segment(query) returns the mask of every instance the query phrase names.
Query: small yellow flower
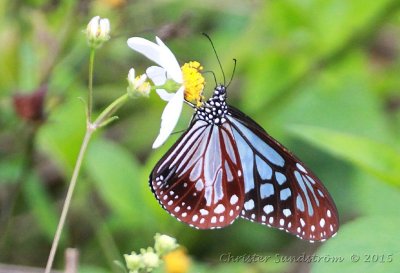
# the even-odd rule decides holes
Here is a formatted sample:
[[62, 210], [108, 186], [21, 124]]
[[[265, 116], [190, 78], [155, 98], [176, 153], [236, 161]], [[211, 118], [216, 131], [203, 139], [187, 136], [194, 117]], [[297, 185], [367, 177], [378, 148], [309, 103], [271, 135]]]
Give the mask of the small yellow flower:
[[169, 253], [164, 256], [165, 267], [167, 273], [184, 273], [188, 272], [190, 265], [190, 259], [182, 248], [179, 248]]
[[148, 75], [144, 74], [137, 76], [135, 75], [135, 71], [132, 67], [129, 71], [127, 79], [128, 81], [128, 86], [127, 91], [130, 97], [134, 98], [143, 96], [148, 98], [151, 88], [150, 84], [147, 80], [147, 76]]
[[187, 101], [195, 103], [197, 107], [201, 106], [203, 97], [202, 98], [202, 93], [205, 84], [205, 80], [200, 72], [204, 69], [203, 68], [200, 63], [196, 61], [192, 61], [184, 64], [181, 68], [183, 77], [183, 84], [185, 88], [184, 96]]

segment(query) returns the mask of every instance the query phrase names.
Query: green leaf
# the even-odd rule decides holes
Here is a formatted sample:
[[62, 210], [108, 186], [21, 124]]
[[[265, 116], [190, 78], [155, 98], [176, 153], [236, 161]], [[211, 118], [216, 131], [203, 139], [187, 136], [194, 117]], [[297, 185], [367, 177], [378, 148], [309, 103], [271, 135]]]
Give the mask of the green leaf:
[[316, 254], [319, 257], [338, 257], [344, 260], [340, 262], [326, 262], [322, 261], [313, 263], [311, 273], [317, 273], [321, 272], [326, 273], [336, 272], [347, 273], [360, 272], [367, 273], [374, 272], [397, 273], [400, 267], [400, 240], [398, 240], [398, 228], [400, 225], [400, 219], [397, 217], [380, 216], [360, 218], [343, 226], [339, 231], [337, 236], [324, 244]]
[[305, 126], [293, 126], [289, 129], [295, 134], [314, 145], [332, 154], [350, 162], [389, 184], [400, 186], [400, 153], [390, 146], [367, 138], [338, 132], [326, 129], [310, 126]]
[[37, 176], [32, 175], [28, 179], [24, 185], [23, 190], [24, 196], [28, 203], [37, 222], [38, 226], [42, 229], [49, 240], [49, 242], [52, 240], [57, 226], [59, 215], [55, 209], [44, 188], [40, 180]]
[[[353, 209], [357, 209], [358, 214], [365, 216], [380, 215], [391, 215], [400, 218], [400, 205], [393, 200], [400, 200], [400, 191], [396, 188], [388, 184], [382, 183], [366, 173], [360, 171], [353, 174], [355, 175], [349, 179], [353, 182], [349, 184], [349, 193], [352, 197], [352, 204], [347, 204], [351, 206], [350, 212]], [[349, 209], [347, 209], [345, 214], [349, 214]], [[343, 213], [346, 210], [342, 209]]]
[[38, 144], [41, 150], [47, 154], [63, 172], [69, 178], [75, 164], [84, 135], [85, 129], [85, 105], [79, 100], [78, 100], [76, 95], [73, 99], [61, 105], [50, 114], [49, 121], [40, 129], [38, 136]]
[[107, 270], [98, 266], [94, 266], [86, 264], [84, 264], [79, 266], [79, 272], [82, 273], [109, 273], [112, 271], [108, 270]]
[[141, 220], [142, 203], [138, 183], [142, 182], [138, 179], [140, 176], [140, 170], [138, 164], [130, 154], [120, 146], [114, 143], [100, 139], [97, 139], [90, 144], [87, 154], [85, 165], [89, 174], [93, 180], [96, 187], [103, 199], [112, 210], [120, 216], [135, 222]]

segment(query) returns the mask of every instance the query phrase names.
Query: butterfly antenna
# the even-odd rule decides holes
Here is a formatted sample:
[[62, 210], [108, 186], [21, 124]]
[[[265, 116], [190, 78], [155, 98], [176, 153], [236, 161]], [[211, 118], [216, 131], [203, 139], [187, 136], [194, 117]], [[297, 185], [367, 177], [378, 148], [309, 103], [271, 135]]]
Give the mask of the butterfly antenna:
[[228, 84], [227, 85], [228, 88], [229, 86], [230, 85], [232, 81], [236, 70], [237, 61], [234, 57], [233, 62], [234, 60], [234, 65], [233, 70], [231, 76], [231, 78]]
[[212, 46], [214, 52], [219, 64], [223, 77], [224, 81], [224, 85], [226, 85], [226, 80], [224, 71], [221, 63], [216, 50], [214, 45], [209, 35], [205, 33], [202, 34], [210, 41], [210, 42]]
[[210, 71], [206, 71], [202, 72], [205, 74], [206, 73], [211, 73], [213, 75], [215, 82], [216, 86], [217, 85], [217, 81], [215, 73], [213, 71], [209, 70]]

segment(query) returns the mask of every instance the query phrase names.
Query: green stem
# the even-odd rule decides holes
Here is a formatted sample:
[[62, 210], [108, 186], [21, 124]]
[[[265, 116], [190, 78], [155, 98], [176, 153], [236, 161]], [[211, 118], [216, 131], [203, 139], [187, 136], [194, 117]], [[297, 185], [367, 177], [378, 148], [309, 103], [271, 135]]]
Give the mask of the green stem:
[[91, 122], [92, 111], [93, 107], [93, 69], [94, 65], [95, 49], [93, 48], [92, 47], [90, 51], [89, 64], [89, 74], [88, 91], [89, 89], [88, 96], [88, 101], [87, 120], [89, 122]]
[[110, 118], [112, 114], [116, 112], [129, 98], [129, 95], [126, 93], [118, 98], [107, 107], [98, 117], [93, 124], [94, 127], [97, 128], [99, 127], [106, 122], [108, 118]]
[[117, 111], [129, 98], [128, 94], [124, 94], [118, 98], [107, 107], [99, 116], [93, 124], [88, 119], [86, 133], [81, 146], [78, 157], [76, 162], [71, 180], [63, 207], [61, 215], [59, 222], [48, 259], [46, 267], [45, 273], [50, 273], [56, 252], [67, 215], [70, 205], [72, 197], [76, 184], [80, 169], [81, 169], [83, 159], [92, 135], [98, 128], [108, 124], [108, 119], [114, 119], [110, 116]]
[[58, 245], [65, 222], [66, 218], [70, 205], [72, 197], [76, 184], [77, 180], [84, 156], [88, 146], [88, 144], [94, 131], [88, 128], [87, 130], [80, 149], [78, 157], [76, 162], [71, 180], [63, 207], [60, 219], [57, 228], [53, 241], [50, 253], [48, 259], [46, 267], [45, 273], [50, 273]]

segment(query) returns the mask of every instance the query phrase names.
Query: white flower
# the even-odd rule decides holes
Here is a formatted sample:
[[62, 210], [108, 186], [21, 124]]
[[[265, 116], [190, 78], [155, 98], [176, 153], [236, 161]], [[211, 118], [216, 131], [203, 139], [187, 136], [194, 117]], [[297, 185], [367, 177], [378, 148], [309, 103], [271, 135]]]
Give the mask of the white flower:
[[108, 19], [106, 18], [101, 18], [98, 16], [94, 16], [90, 21], [87, 26], [86, 32], [87, 38], [89, 45], [94, 47], [98, 47], [104, 42], [110, 39], [110, 23]]
[[124, 256], [126, 263], [127, 268], [131, 271], [138, 271], [139, 269], [144, 267], [143, 261], [142, 260], [142, 256], [137, 254], [134, 252], [133, 252], [129, 255], [125, 254]]
[[130, 96], [133, 97], [145, 96], [148, 97], [151, 89], [150, 83], [146, 82], [147, 78], [147, 74], [143, 74], [137, 77], [135, 77], [135, 71], [132, 67], [129, 71], [127, 79], [128, 79], [128, 86], [127, 91]]
[[173, 80], [176, 84], [176, 93], [168, 93], [165, 89], [161, 88], [156, 89], [156, 91], [162, 100], [169, 101], [162, 114], [160, 132], [153, 144], [152, 148], [155, 149], [161, 146], [168, 138], [174, 129], [177, 123], [181, 113], [184, 100], [184, 94], [185, 88], [183, 84], [183, 73], [174, 55], [166, 45], [157, 37], [156, 38], [157, 44], [143, 38], [138, 37], [134, 37], [127, 40], [127, 42], [129, 47], [145, 56], [159, 65], [160, 66], [153, 66], [148, 68], [146, 72], [148, 76], [156, 86], [160, 86], [166, 84], [168, 80]]
[[150, 246], [147, 250], [141, 250], [142, 260], [142, 262], [145, 268], [149, 271], [159, 266], [160, 264], [160, 258], [154, 251]]
[[155, 236], [155, 247], [154, 247], [158, 254], [161, 256], [173, 250], [178, 247], [178, 244], [176, 243], [176, 239], [167, 235], [157, 233]]

